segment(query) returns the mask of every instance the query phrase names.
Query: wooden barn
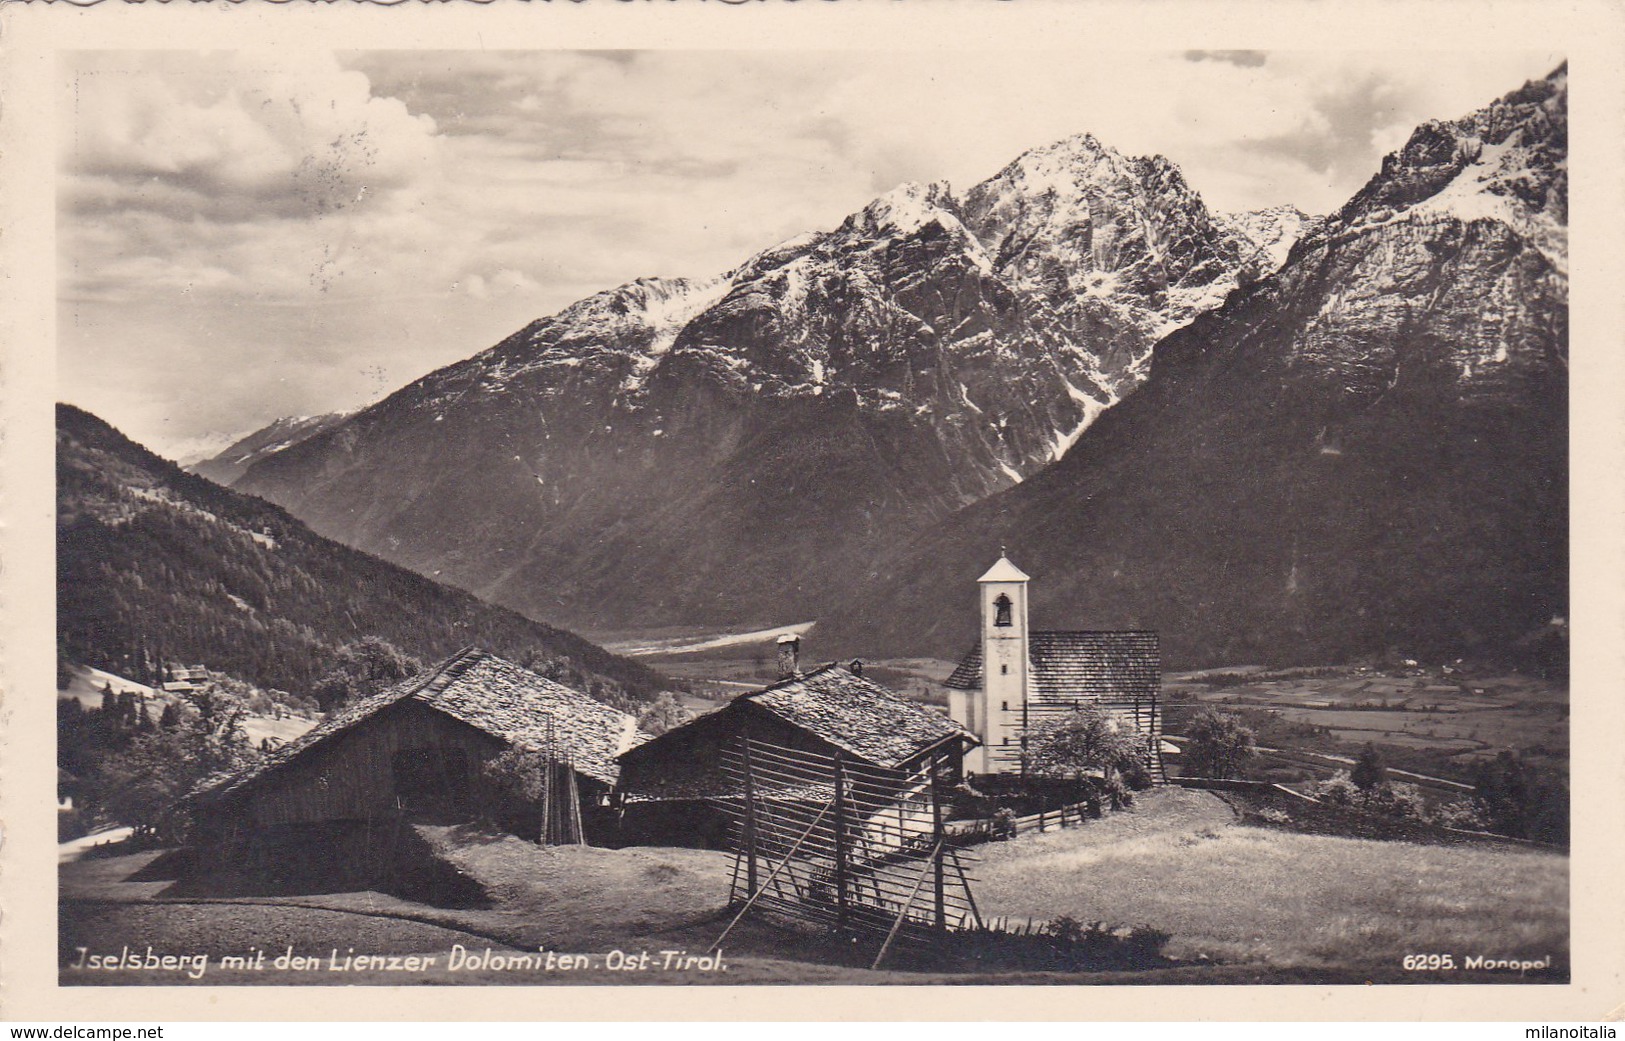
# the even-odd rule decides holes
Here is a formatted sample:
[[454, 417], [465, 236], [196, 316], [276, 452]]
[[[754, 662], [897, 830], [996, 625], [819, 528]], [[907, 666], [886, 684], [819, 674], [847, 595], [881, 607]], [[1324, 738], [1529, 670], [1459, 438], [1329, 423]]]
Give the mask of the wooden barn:
[[862, 675], [861, 664], [827, 664], [803, 674], [796, 670], [797, 641], [793, 637], [780, 641], [780, 681], [761, 689], [741, 694], [722, 707], [623, 752], [616, 798], [622, 809], [622, 842], [720, 847], [726, 842], [724, 817], [714, 812], [714, 800], [738, 796], [738, 782], [719, 767], [725, 750], [736, 748], [743, 736], [781, 748], [842, 759], [874, 774], [903, 777], [938, 759], [947, 784], [959, 782], [965, 753], [976, 743], [972, 735], [941, 712], [910, 701]]
[[279, 827], [365, 821], [416, 815], [453, 819], [469, 815], [472, 784], [482, 763], [512, 747], [543, 753], [566, 765], [583, 804], [593, 808], [604, 802], [619, 773], [615, 757], [635, 742], [636, 719], [574, 690], [486, 652], [471, 647], [392, 688], [339, 709], [306, 734], [273, 752], [251, 770], [215, 782], [193, 796], [193, 816], [203, 841], [241, 839]]
[[1021, 774], [1027, 734], [1049, 720], [1089, 704], [1105, 709], [1147, 737], [1145, 759], [1154, 779], [1162, 780], [1161, 756], [1172, 748], [1161, 741], [1161, 663], [1158, 633], [1149, 631], [1029, 631], [1026, 587], [1030, 579], [1003, 556], [980, 578], [981, 638], [964, 656], [946, 682], [951, 715], [981, 740], [966, 767], [975, 775]]

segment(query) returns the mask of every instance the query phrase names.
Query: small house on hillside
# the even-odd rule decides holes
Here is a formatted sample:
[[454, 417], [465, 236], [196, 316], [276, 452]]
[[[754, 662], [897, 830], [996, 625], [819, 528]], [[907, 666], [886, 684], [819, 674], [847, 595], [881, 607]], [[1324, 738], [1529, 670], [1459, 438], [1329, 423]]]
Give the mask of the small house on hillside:
[[215, 782], [194, 795], [194, 816], [205, 841], [252, 835], [273, 827], [380, 819], [406, 813], [455, 818], [471, 811], [471, 785], [483, 763], [510, 747], [534, 751], [568, 765], [584, 805], [595, 808], [617, 780], [616, 756], [634, 743], [636, 720], [583, 694], [479, 649], [466, 649], [386, 691], [341, 708], [303, 736], [275, 750], [251, 770]]
[[833, 662], [805, 673], [796, 670], [799, 640], [792, 636], [780, 641], [780, 681], [736, 697], [726, 705], [634, 747], [619, 756], [621, 773], [616, 796], [623, 809], [623, 840], [646, 844], [719, 845], [724, 841], [721, 816], [713, 812], [712, 800], [738, 797], [739, 781], [722, 769], [723, 752], [737, 748], [744, 736], [779, 748], [838, 758], [874, 773], [904, 777], [937, 760], [946, 783], [958, 783], [966, 751], [975, 744], [975, 738], [943, 713], [913, 702], [863, 676], [860, 662], [847, 667]]
[[982, 742], [967, 762], [968, 771], [980, 775], [1021, 773], [1028, 734], [1052, 719], [1089, 704], [1106, 710], [1146, 736], [1145, 759], [1154, 779], [1162, 779], [1161, 755], [1169, 749], [1161, 740], [1161, 660], [1158, 633], [1150, 631], [1028, 631], [1027, 577], [1003, 555], [980, 579], [981, 636], [946, 681], [951, 715]]

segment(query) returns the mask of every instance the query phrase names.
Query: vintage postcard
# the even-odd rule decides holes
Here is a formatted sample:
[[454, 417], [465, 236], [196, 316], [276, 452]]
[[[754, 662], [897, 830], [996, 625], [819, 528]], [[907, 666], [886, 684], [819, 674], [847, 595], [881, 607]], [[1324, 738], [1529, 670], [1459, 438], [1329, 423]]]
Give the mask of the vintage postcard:
[[5, 637], [3, 1010], [9, 1018], [219, 1017], [218, 987], [250, 1018], [468, 1018], [462, 987], [483, 988], [476, 1016], [556, 1017], [1509, 1019], [1603, 1021], [1621, 1008], [1621, 656], [1620, 55], [1625, 19], [1617, 5], [1237, 6], [1221, 34], [1190, 23], [1201, 8], [1017, 4], [585, 3], [548, 5], [5, 10]]

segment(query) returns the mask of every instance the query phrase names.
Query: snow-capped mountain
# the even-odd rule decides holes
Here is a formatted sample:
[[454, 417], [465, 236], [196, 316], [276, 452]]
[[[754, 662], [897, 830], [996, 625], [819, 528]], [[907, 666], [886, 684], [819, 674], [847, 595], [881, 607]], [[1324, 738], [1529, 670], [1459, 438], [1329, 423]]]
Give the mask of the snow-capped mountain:
[[210, 453], [180, 462], [184, 468], [221, 484], [229, 484], [237, 479], [254, 463], [265, 457], [287, 448], [346, 419], [350, 413], [336, 412], [315, 416], [283, 417], [246, 435], [232, 439], [222, 447], [217, 445]]
[[1567, 70], [1563, 67], [1462, 120], [1425, 123], [1339, 213], [1306, 229], [1280, 270], [1158, 343], [1145, 385], [1102, 418], [1062, 461], [1014, 488], [963, 510], [879, 563], [877, 580], [853, 588], [822, 634], [860, 653], [956, 653], [974, 630], [974, 581], [1001, 542], [1034, 579], [1034, 624], [1068, 628], [1155, 627], [1172, 662], [1325, 661], [1400, 650], [1407, 656], [1517, 656], [1558, 638], [1551, 620], [1567, 616]]
[[1244, 281], [1255, 281], [1281, 268], [1285, 263], [1292, 247], [1299, 241], [1311, 235], [1322, 227], [1325, 218], [1305, 214], [1294, 206], [1284, 205], [1255, 211], [1223, 215], [1217, 220], [1237, 241], [1250, 244], [1251, 249], [1243, 249], [1241, 270]]
[[354, 417], [253, 464], [237, 486], [287, 506], [322, 532], [533, 614], [598, 629], [634, 624], [772, 621], [823, 607], [829, 592], [863, 575], [873, 554], [967, 504], [1020, 481], [1062, 456], [1091, 423], [1143, 381], [1152, 345], [1261, 273], [1257, 258], [1291, 235], [1286, 225], [1216, 220], [1168, 160], [1127, 158], [1085, 134], [1030, 152], [961, 196], [944, 184], [906, 184], [875, 200], [834, 229], [781, 242], [712, 279], [642, 279], [588, 298], [528, 326], [489, 350], [425, 377]]

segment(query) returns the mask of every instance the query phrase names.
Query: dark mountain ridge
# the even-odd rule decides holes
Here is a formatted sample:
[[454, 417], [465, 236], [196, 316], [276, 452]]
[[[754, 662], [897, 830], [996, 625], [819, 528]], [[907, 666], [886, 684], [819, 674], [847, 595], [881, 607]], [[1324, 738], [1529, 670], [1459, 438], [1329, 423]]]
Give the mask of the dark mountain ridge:
[[315, 680], [332, 667], [337, 649], [364, 636], [380, 636], [422, 660], [435, 660], [473, 643], [510, 658], [552, 663], [560, 676], [609, 700], [644, 700], [670, 684], [641, 664], [611, 654], [574, 634], [539, 623], [315, 534], [280, 507], [223, 487], [165, 461], [84, 410], [60, 403], [57, 407], [58, 650], [71, 660], [117, 670], [131, 655], [143, 653], [210, 667], [260, 686], [307, 694]]

